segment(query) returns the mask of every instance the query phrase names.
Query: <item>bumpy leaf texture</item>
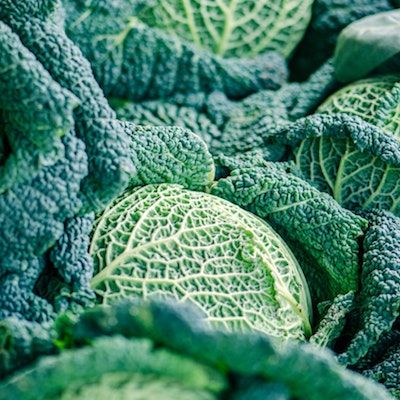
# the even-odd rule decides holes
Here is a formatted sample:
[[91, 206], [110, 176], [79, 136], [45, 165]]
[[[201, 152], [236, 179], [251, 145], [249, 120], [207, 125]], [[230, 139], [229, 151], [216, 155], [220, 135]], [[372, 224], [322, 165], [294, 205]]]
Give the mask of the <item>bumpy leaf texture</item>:
[[26, 183], [17, 185], [0, 196], [0, 263], [2, 271], [23, 271], [20, 266], [14, 266], [14, 263], [18, 264], [21, 259], [30, 259], [42, 254], [55, 243], [64, 231], [64, 220], [74, 216], [82, 204], [78, 197], [81, 181], [87, 173], [87, 159], [83, 143], [70, 132], [62, 138], [65, 149], [65, 156], [52, 166], [43, 168], [34, 179]]
[[[276, 91], [261, 91], [248, 97], [241, 102], [234, 102], [219, 95], [210, 96], [207, 103], [207, 114], [213, 121], [220, 121], [219, 126], [222, 133], [221, 137], [214, 145], [216, 153], [224, 155], [239, 155], [249, 152], [260, 151], [264, 153], [264, 159], [274, 161], [282, 159], [285, 152], [284, 146], [279, 146], [272, 132], [276, 125], [303, 117], [313, 112], [316, 108], [336, 87], [337, 83], [334, 77], [332, 63], [328, 62], [311, 76], [309, 80], [300, 84], [296, 83], [286, 84]], [[221, 109], [226, 111], [221, 116]]]
[[400, 213], [400, 145], [398, 140], [381, 129], [364, 121], [358, 117], [341, 114], [328, 115], [316, 114], [278, 128], [271, 132], [280, 141], [291, 144], [295, 149], [296, 164], [308, 180], [317, 188], [328, 193], [340, 204], [344, 207], [355, 210], [375, 208], [392, 211], [395, 215]]
[[74, 113], [76, 130], [79, 137], [84, 141], [89, 163], [89, 174], [82, 183], [81, 193], [84, 211], [100, 209], [125, 188], [130, 175], [135, 171], [132, 163], [125, 153], [129, 140], [120, 126], [114, 121], [115, 113], [109, 106], [100, 88], [94, 79], [89, 62], [85, 59], [80, 51], [65, 34], [62, 24], [52, 10], [60, 5], [57, 0], [45, 1], [14, 2], [10, 0], [0, 0], [0, 19], [10, 26], [12, 30], [18, 34], [24, 46], [30, 50], [57, 82], [70, 91], [80, 100], [80, 107], [76, 108]]
[[22, 320], [15, 317], [10, 317], [0, 321], [0, 378], [2, 378], [16, 368], [24, 365], [30, 362], [34, 359], [45, 354], [49, 354], [54, 351], [54, 346], [52, 342], [51, 328], [50, 324], [43, 325]]
[[277, 1], [265, 0], [258, 0], [220, 1], [222, 2], [191, 0], [187, 1], [181, 0], [168, 1], [164, 0], [157, 0], [139, 14], [139, 18], [148, 25], [166, 30], [196, 44], [198, 47], [205, 48], [216, 54], [226, 57], [253, 57], [268, 50], [274, 50], [287, 57], [288, 57], [301, 39], [311, 17], [311, 11], [313, 0], [281, 0]]
[[2, 127], [3, 149], [3, 154], [0, 166], [0, 194], [14, 185], [33, 178], [43, 167], [52, 165], [64, 156], [64, 148], [61, 137], [73, 127], [73, 108], [78, 105], [78, 99], [70, 92], [59, 85], [37, 60], [33, 54], [23, 46], [18, 36], [6, 25], [0, 19], [0, 119]]
[[219, 168], [232, 169], [232, 165], [239, 162], [242, 166], [253, 159], [253, 165], [261, 165], [268, 161], [275, 161], [283, 159], [287, 152], [286, 146], [276, 143], [276, 139], [270, 134], [272, 126], [289, 120], [293, 120], [311, 113], [336, 87], [337, 83], [334, 77], [332, 63], [328, 62], [306, 82], [299, 84], [288, 84], [276, 91], [262, 91], [248, 97], [242, 101], [233, 101], [221, 92], [214, 92], [208, 95], [176, 97], [168, 100], [178, 102], [180, 105], [162, 100], [136, 103], [115, 99], [111, 102], [118, 116], [125, 120], [130, 120], [139, 124], [176, 125], [188, 128], [199, 135], [207, 144]]
[[393, 395], [398, 399], [400, 398], [400, 377], [399, 373], [400, 367], [400, 344], [397, 344], [388, 349], [383, 358], [379, 363], [372, 368], [367, 370], [363, 371], [363, 375], [371, 379], [373, 379], [385, 385]]
[[160, 183], [176, 183], [195, 190], [203, 190], [213, 182], [215, 171], [213, 160], [204, 142], [196, 135], [189, 130], [175, 126], [171, 127], [139, 126], [129, 122], [119, 122], [130, 139], [129, 147], [125, 151], [136, 166], [136, 174], [132, 175], [129, 181], [129, 187]]
[[330, 299], [340, 293], [344, 294], [352, 290], [357, 290], [359, 270], [359, 242], [367, 226], [367, 221], [340, 207], [331, 196], [320, 192], [308, 183], [293, 174], [287, 172], [277, 164], [270, 163], [266, 168], [250, 168], [234, 171], [229, 177], [219, 180], [212, 190], [213, 194], [223, 197], [265, 219], [275, 227], [285, 240], [293, 242], [293, 248], [300, 249], [300, 253], [305, 253], [309, 259], [305, 262], [300, 261], [311, 289], [319, 301]]
[[[255, 118], [248, 118], [248, 122], [236, 115], [236, 118], [231, 117], [231, 122], [226, 122], [225, 126], [221, 126], [222, 131], [209, 117], [205, 112], [198, 111], [194, 108], [161, 101], [150, 101], [138, 103], [114, 101], [113, 104], [118, 116], [122, 119], [145, 125], [152, 124], [167, 126], [175, 125], [189, 129], [199, 135], [205, 142], [213, 157], [217, 167], [216, 175], [219, 176], [221, 168], [225, 169], [238, 162], [242, 158], [252, 161], [251, 165], [255, 165], [255, 158], [259, 163], [264, 164], [265, 160], [274, 161], [282, 159], [286, 150], [285, 146], [263, 142], [262, 136], [257, 134], [265, 131], [268, 123], [272, 123], [272, 115], [270, 119], [267, 111], [260, 119], [259, 125]], [[214, 92], [207, 101], [209, 106], [216, 96], [224, 97], [224, 104], [239, 109], [237, 105], [231, 102], [221, 93]], [[277, 103], [276, 113], [280, 105]], [[278, 119], [278, 113], [274, 116]]]
[[363, 246], [363, 264], [361, 278], [361, 291], [359, 296], [358, 323], [356, 332], [345, 352], [338, 357], [342, 363], [353, 365], [365, 356], [371, 348], [377, 344], [383, 335], [390, 331], [393, 325], [400, 314], [400, 219], [387, 212], [378, 211], [366, 213], [365, 217], [369, 220], [370, 226], [366, 234]]
[[340, 337], [346, 322], [346, 317], [354, 307], [354, 291], [343, 295], [337, 295], [319, 323], [315, 333], [310, 338], [310, 342], [319, 346], [333, 348], [336, 340]]
[[96, 1], [84, 2], [77, 0], [64, 0], [66, 11], [66, 27], [68, 35], [78, 44], [91, 63], [95, 75], [107, 96], [129, 99], [134, 101], [150, 99], [167, 98], [178, 93], [208, 93], [214, 90], [221, 90], [230, 97], [240, 98], [264, 88], [277, 88], [286, 80], [286, 66], [284, 60], [275, 53], [267, 53], [253, 60], [228, 59], [226, 60], [199, 49], [175, 36], [171, 36], [157, 29], [151, 28], [139, 21], [137, 14], [136, 0], [121, 0], [110, 3], [107, 7]]
[[261, 91], [239, 102], [233, 102], [219, 94], [211, 95], [206, 103], [207, 115], [217, 123], [222, 133], [218, 148], [223, 155], [242, 155], [256, 151], [263, 153], [266, 160], [274, 161], [281, 160], [286, 156], [287, 150], [277, 139], [276, 134], [276, 127], [288, 121], [293, 121], [314, 112], [317, 107], [337, 86], [337, 82], [334, 76], [332, 62], [328, 61], [306, 81], [301, 83], [289, 83], [284, 85], [276, 91]]
[[49, 257], [51, 261], [40, 276], [35, 285], [35, 292], [49, 301], [54, 307], [56, 314], [68, 309], [78, 312], [83, 308], [93, 305], [94, 301], [94, 294], [89, 287], [90, 281], [93, 275], [93, 261], [88, 252], [91, 231], [92, 231], [94, 218], [93, 214], [88, 214], [84, 216], [78, 216], [67, 220], [64, 225], [64, 232], [49, 253]]
[[13, 268], [20, 267], [20, 271], [4, 273], [1, 277], [0, 282], [1, 295], [0, 296], [0, 319], [15, 316], [18, 318], [33, 322], [45, 323], [55, 317], [53, 307], [45, 300], [34, 293], [34, 288], [37, 280], [44, 268], [45, 263], [43, 258], [33, 258], [28, 260], [14, 261]]
[[27, 362], [37, 354], [49, 351], [50, 346], [44, 325], [55, 317], [54, 310], [50, 303], [35, 291], [38, 279], [45, 269], [45, 259], [37, 256], [51, 246], [64, 230], [64, 220], [73, 216], [81, 204], [77, 196], [80, 182], [87, 172], [87, 162], [83, 144], [69, 133], [62, 138], [65, 148], [66, 156], [51, 167], [44, 168], [29, 184], [19, 185], [0, 196], [1, 211], [1, 251], [0, 318], [12, 317], [11, 328], [6, 330], [5, 340], [0, 346], [4, 361], [0, 367], [0, 375]]
[[302, 339], [310, 333], [309, 319], [310, 307], [307, 287], [298, 264], [288, 247], [268, 225], [240, 208], [226, 201], [207, 194], [184, 190], [176, 185], [151, 185], [127, 192], [106, 209], [97, 222], [92, 238], [90, 252], [95, 262], [95, 275], [90, 285], [100, 297], [103, 304], [111, 304], [128, 297], [171, 296], [181, 301], [189, 300], [199, 305], [214, 324], [245, 331], [253, 329], [281, 337]]
[[115, 100], [111, 103], [117, 113], [117, 115], [120, 119], [133, 122], [140, 125], [177, 126], [188, 129], [201, 137], [205, 142], [211, 153], [214, 153], [214, 149], [221, 136], [219, 128], [204, 114], [192, 108], [183, 106], [181, 107], [177, 105], [163, 101], [151, 101], [136, 103], [125, 101], [117, 101]]

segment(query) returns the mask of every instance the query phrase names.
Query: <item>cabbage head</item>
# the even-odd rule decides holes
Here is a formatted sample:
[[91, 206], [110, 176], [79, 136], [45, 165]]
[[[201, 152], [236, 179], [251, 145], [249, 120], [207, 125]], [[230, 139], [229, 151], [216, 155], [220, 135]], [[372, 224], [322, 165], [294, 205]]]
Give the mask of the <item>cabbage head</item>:
[[400, 75], [386, 75], [361, 80], [344, 87], [332, 95], [319, 107], [318, 112], [331, 114], [340, 113], [345, 113], [357, 116], [370, 123], [380, 127], [388, 133], [393, 135], [400, 139], [400, 102], [397, 102], [398, 98], [397, 92], [399, 89]]
[[146, 298], [150, 297], [169, 298], [195, 303], [203, 310], [211, 323], [233, 330], [244, 331], [257, 330], [283, 339], [292, 338], [303, 340], [310, 334], [310, 314], [311, 310], [307, 285], [299, 265], [289, 248], [267, 223], [239, 207], [213, 195], [185, 190], [180, 185], [162, 184], [142, 187], [129, 190], [108, 207], [98, 219], [93, 232], [90, 252], [94, 259], [95, 273], [91, 283], [102, 304], [112, 304], [123, 298]]
[[151, 7], [147, 8], [139, 17], [142, 21], [151, 26], [160, 28], [172, 33], [214, 53], [224, 57], [253, 57], [267, 50], [274, 50], [286, 57], [290, 55], [302, 38], [311, 17], [312, 6], [313, 0], [240, 0], [236, 1], [192, 0], [154, 0]]
[[330, 193], [341, 206], [354, 210], [376, 208], [390, 211], [399, 216], [400, 212], [400, 76], [389, 75], [375, 77], [359, 81], [347, 86], [335, 93], [322, 104], [315, 115], [296, 122], [291, 128], [291, 136], [303, 139], [296, 149], [296, 161], [305, 177], [319, 189]]

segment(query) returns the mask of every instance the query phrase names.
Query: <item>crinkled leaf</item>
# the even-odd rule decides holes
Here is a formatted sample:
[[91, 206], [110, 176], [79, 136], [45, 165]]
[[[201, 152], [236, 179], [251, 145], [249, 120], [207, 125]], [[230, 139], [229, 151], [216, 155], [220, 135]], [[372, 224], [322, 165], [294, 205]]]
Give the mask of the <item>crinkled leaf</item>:
[[68, 35], [79, 45], [83, 53], [90, 61], [95, 75], [107, 96], [129, 99], [134, 101], [168, 98], [177, 94], [208, 93], [218, 89], [233, 98], [241, 98], [264, 88], [276, 89], [285, 81], [287, 74], [286, 64], [281, 56], [272, 52], [267, 52], [253, 59], [224, 59], [199, 48], [175, 36], [158, 29], [149, 27], [139, 20], [130, 0], [119, 0], [109, 3], [109, 7], [99, 7], [98, 5], [76, 0], [64, 0], [66, 11], [66, 27]]
[[132, 175], [129, 183], [130, 187], [161, 183], [175, 183], [194, 190], [203, 190], [213, 182], [215, 171], [214, 162], [203, 140], [186, 128], [162, 126], [139, 126], [129, 122], [122, 122], [121, 124], [130, 142], [129, 146], [126, 150], [136, 167], [136, 174]]
[[310, 286], [320, 285], [322, 293], [322, 299], [329, 299], [340, 293], [344, 293], [357, 289], [358, 283], [359, 263], [358, 259], [359, 249], [359, 240], [362, 236], [367, 224], [365, 220], [340, 207], [329, 195], [320, 192], [305, 181], [287, 172], [272, 163], [265, 168], [251, 168], [234, 171], [230, 177], [220, 180], [213, 188], [213, 194], [226, 198], [272, 223], [278, 230], [284, 238], [293, 242], [315, 262], [316, 271], [302, 264], [308, 279]]
[[332, 347], [341, 334], [345, 325], [347, 315], [354, 307], [354, 292], [349, 292], [349, 293], [335, 297], [332, 303], [319, 323], [315, 333], [310, 338], [310, 342], [319, 346], [332, 348]]
[[54, 334], [50, 324], [41, 324], [19, 319], [15, 317], [11, 317], [5, 319], [0, 322], [0, 378], [2, 378], [14, 370], [30, 362], [39, 355], [48, 354], [56, 350], [52, 341]]
[[373, 379], [385, 385], [396, 399], [400, 398], [400, 376], [399, 372], [400, 368], [400, 344], [398, 344], [386, 350], [388, 351], [384, 355], [382, 360], [376, 365], [373, 368], [363, 371], [363, 375], [371, 379]]
[[389, 210], [396, 214], [400, 213], [400, 144], [398, 140], [381, 129], [362, 120], [358, 117], [344, 114], [315, 114], [282, 127], [278, 127], [274, 133], [279, 141], [290, 143], [295, 149], [296, 163], [306, 178], [319, 189], [327, 192], [340, 204], [344, 207], [357, 210], [378, 208], [384, 210]]
[[19, 37], [7, 25], [0, 21], [0, 115], [2, 151], [0, 167], [0, 193], [3, 193], [14, 185], [28, 181], [35, 177], [42, 168], [51, 166], [64, 156], [64, 148], [61, 137], [73, 127], [73, 110], [78, 104], [78, 99], [70, 92], [58, 84], [49, 73], [30, 51], [23, 46]]
[[115, 100], [112, 102], [119, 118], [123, 120], [130, 121], [136, 124], [143, 125], [170, 126], [176, 126], [188, 129], [202, 138], [207, 145], [212, 153], [214, 149], [214, 143], [219, 140], [221, 133], [218, 127], [204, 114], [190, 107], [180, 106], [162, 101], [151, 101], [139, 103], [127, 102], [119, 102]]
[[353, 365], [366, 355], [370, 349], [377, 343], [382, 335], [390, 331], [394, 323], [400, 314], [400, 219], [388, 213], [382, 211], [368, 213], [364, 216], [369, 220], [370, 225], [364, 240], [363, 262], [361, 278], [361, 291], [359, 295], [359, 327], [345, 352], [338, 357], [342, 363]]
[[[115, 113], [110, 107], [100, 87], [94, 78], [91, 66], [83, 56], [81, 51], [66, 35], [62, 21], [57, 19], [57, 15], [50, 15], [46, 12], [49, 5], [40, 1], [25, 1], [21, 3], [10, 0], [2, 0], [1, 18], [19, 37], [24, 46], [31, 51], [53, 78], [63, 87], [71, 91], [80, 100], [80, 106], [74, 110], [75, 127], [77, 135], [85, 144], [89, 167], [89, 174], [83, 179], [80, 190], [80, 195], [82, 202], [82, 208], [86, 211], [92, 211], [101, 209], [125, 188], [131, 175], [135, 172], [131, 161], [127, 155], [126, 149], [129, 144], [129, 140], [115, 118]], [[29, 7], [43, 9], [42, 13], [38, 12], [34, 14], [29, 12]], [[58, 6], [57, 13], [63, 12], [58, 1], [53, 0], [49, 2]]]

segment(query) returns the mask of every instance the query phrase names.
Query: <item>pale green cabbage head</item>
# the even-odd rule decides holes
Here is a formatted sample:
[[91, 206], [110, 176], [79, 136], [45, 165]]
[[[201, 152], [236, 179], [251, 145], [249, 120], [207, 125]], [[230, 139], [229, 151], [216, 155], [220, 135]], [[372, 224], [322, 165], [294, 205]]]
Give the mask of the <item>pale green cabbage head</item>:
[[146, 24], [166, 30], [194, 43], [200, 47], [204, 48], [224, 57], [253, 57], [267, 50], [274, 50], [286, 57], [290, 55], [303, 36], [311, 16], [313, 0], [172, 0], [155, 0], [150, 8], [146, 9], [140, 17]]
[[[361, 80], [346, 86], [329, 97], [318, 109], [313, 121], [307, 122], [302, 128], [305, 138], [295, 150], [296, 163], [306, 178], [318, 188], [331, 194], [340, 205], [353, 210], [366, 209], [378, 209], [390, 211], [396, 215], [400, 214], [400, 75], [384, 75]], [[331, 126], [324, 125], [329, 117]]]
[[259, 218], [225, 200], [208, 194], [186, 190], [178, 185], [161, 184], [142, 187], [128, 191], [107, 208], [97, 221], [93, 234], [90, 251], [95, 263], [95, 275], [92, 281], [92, 286], [104, 305], [129, 297], [172, 297], [180, 301], [189, 301], [198, 305], [206, 314], [210, 322], [230, 329], [243, 331], [256, 330], [278, 337], [303, 339], [310, 334], [310, 317], [311, 309], [307, 285], [299, 265], [289, 248], [272, 228]]
[[400, 96], [399, 92], [400, 88], [400, 75], [384, 75], [361, 80], [346, 86], [333, 94], [318, 108], [317, 112], [333, 114], [338, 113], [345, 113], [357, 116], [368, 122], [381, 128], [388, 133], [400, 138]]

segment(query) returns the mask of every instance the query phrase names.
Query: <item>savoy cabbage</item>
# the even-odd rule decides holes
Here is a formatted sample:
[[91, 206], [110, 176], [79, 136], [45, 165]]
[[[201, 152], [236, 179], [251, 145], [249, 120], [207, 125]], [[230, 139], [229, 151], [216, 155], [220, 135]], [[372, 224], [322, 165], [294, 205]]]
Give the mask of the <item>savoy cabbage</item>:
[[212, 195], [189, 191], [175, 185], [151, 185], [129, 191], [109, 206], [98, 219], [92, 237], [90, 252], [94, 260], [95, 274], [90, 285], [100, 297], [102, 304], [111, 304], [128, 297], [171, 296], [178, 300], [189, 300], [199, 305], [213, 323], [240, 330], [257, 330], [274, 336], [303, 339], [310, 334], [310, 317], [311, 309], [307, 285], [299, 265], [283, 240], [264, 222], [233, 204]]
[[[93, 272], [92, 261], [87, 253], [87, 243], [93, 217], [91, 211], [101, 209], [128, 185], [173, 181], [198, 189], [211, 183], [214, 175], [213, 161], [203, 141], [187, 129], [158, 127], [141, 128], [130, 122], [119, 121], [94, 77], [90, 65], [78, 47], [66, 36], [60, 17], [63, 12], [59, 0], [17, 2], [0, 0], [0, 133], [1, 149], [0, 230], [0, 318], [15, 317], [33, 323], [46, 323], [53, 319], [57, 312], [76, 303], [86, 305], [93, 296], [88, 284]], [[32, 326], [31, 331], [40, 329]]]
[[313, 0], [243, 0], [227, 2], [223, 1], [219, 2], [192, 0], [187, 1], [181, 0], [168, 1], [162, 0], [156, 0], [139, 14], [139, 18], [148, 25], [164, 29], [211, 51], [216, 54], [226, 57], [252, 57], [267, 50], [275, 50], [286, 57], [290, 55], [302, 37], [310, 19]]
[[321, 113], [306, 118], [284, 128], [280, 132], [295, 148], [296, 163], [306, 178], [321, 190], [328, 192], [344, 207], [352, 209], [369, 209], [378, 208], [384, 210], [389, 210], [398, 215], [400, 211], [400, 145], [398, 138], [400, 88], [396, 76], [386, 76], [381, 78], [373, 78], [353, 84], [340, 90], [329, 98], [317, 109]]
[[[120, 398], [243, 399], [385, 399], [390, 397], [379, 385], [348, 371], [352, 369], [384, 384], [395, 396], [399, 396], [400, 294], [399, 258], [400, 206], [399, 87], [398, 57], [391, 58], [374, 76], [341, 89], [337, 62], [331, 50], [340, 28], [358, 17], [399, 6], [398, 1], [296, 0], [234, 2], [185, 0], [62, 0], [36, 0], [22, 1], [0, 0], [0, 319], [0, 373], [2, 377], [46, 354], [52, 354], [1, 382], [0, 398]], [[394, 24], [370, 30], [359, 50], [344, 46], [350, 59], [369, 67], [397, 52], [396, 18]], [[307, 60], [310, 71], [323, 60], [329, 59], [304, 82], [287, 82], [286, 60], [305, 31], [312, 2], [314, 15], [306, 36], [291, 65]], [[136, 303], [114, 304], [123, 299], [157, 297], [197, 303], [205, 314], [201, 318], [188, 311], [187, 318], [170, 306]], [[340, 365], [323, 347], [334, 349]], [[387, 14], [367, 21], [386, 21]], [[345, 63], [348, 73], [358, 72]], [[312, 343], [289, 344], [293, 340]]]
[[205, 50], [196, 48], [193, 44], [161, 30], [150, 27], [138, 19], [138, 0], [118, 0], [105, 4], [101, 1], [62, 0], [66, 10], [65, 23], [67, 34], [79, 47], [90, 62], [96, 78], [106, 95], [138, 101], [173, 97], [179, 94], [194, 94], [209, 93], [218, 89], [233, 98], [241, 98], [264, 88], [278, 88], [287, 78], [287, 69], [283, 58], [275, 52], [266, 52], [253, 59], [244, 59], [238, 58], [224, 59]]

